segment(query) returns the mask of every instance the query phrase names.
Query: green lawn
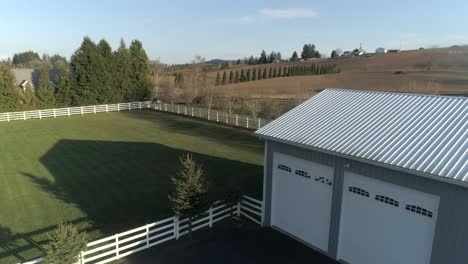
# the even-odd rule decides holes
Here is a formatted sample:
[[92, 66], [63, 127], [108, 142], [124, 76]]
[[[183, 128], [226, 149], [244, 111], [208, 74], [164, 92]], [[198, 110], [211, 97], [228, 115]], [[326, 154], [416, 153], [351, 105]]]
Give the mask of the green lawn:
[[209, 179], [209, 190], [211, 199], [223, 198], [223, 193], [230, 188], [239, 187], [246, 193], [260, 197], [262, 181], [263, 144], [251, 132], [232, 128], [222, 127], [211, 123], [148, 110], [109, 113], [52, 119], [20, 121], [0, 124], [0, 263], [14, 263], [41, 255], [40, 246], [49, 231], [61, 220], [75, 222], [80, 228], [89, 232], [92, 239], [130, 229], [171, 215], [167, 196], [173, 187], [169, 178], [179, 170], [178, 156], [191, 151], [196, 160], [203, 164]]

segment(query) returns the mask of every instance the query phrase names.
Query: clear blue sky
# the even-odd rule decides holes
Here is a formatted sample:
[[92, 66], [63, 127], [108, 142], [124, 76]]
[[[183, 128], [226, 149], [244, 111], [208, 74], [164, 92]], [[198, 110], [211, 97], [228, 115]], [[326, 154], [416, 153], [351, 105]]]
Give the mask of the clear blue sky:
[[291, 0], [246, 0], [226, 1], [222, 0], [164, 1], [76, 0], [72, 1], [66, 0], [0, 0], [0, 58], [12, 57], [13, 53], [29, 50], [52, 54], [58, 53], [69, 58], [79, 46], [84, 36], [89, 36], [96, 41], [104, 37], [115, 49], [122, 37], [128, 44], [134, 38], [142, 41], [151, 60], [159, 58], [166, 63], [188, 63], [197, 53], [208, 59], [218, 58], [230, 59], [259, 54], [262, 49], [281, 51], [284, 57], [290, 57], [294, 50], [300, 51], [303, 43], [314, 43], [320, 50], [328, 55], [334, 48], [353, 49], [362, 43], [365, 50], [372, 51], [378, 47], [412, 49], [420, 47], [468, 44], [468, 0], [433, 1], [429, 0], [382, 1], [370, 0], [339, 1]]

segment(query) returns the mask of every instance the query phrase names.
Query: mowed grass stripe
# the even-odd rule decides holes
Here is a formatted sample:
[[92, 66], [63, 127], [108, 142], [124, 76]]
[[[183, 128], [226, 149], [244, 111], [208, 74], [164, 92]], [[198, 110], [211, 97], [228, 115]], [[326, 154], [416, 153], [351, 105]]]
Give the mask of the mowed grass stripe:
[[61, 220], [75, 221], [80, 228], [89, 230], [92, 238], [123, 231], [171, 215], [167, 196], [173, 188], [170, 178], [179, 170], [178, 156], [193, 151], [195, 159], [203, 164], [210, 181], [210, 198], [219, 200], [228, 189], [238, 187], [250, 194], [259, 195], [261, 191], [263, 145], [251, 132], [224, 127], [198, 120], [160, 113], [148, 110], [137, 111], [37, 120], [20, 121], [0, 124], [0, 263], [13, 263], [40, 255], [40, 251], [34, 244], [44, 242], [47, 233]]

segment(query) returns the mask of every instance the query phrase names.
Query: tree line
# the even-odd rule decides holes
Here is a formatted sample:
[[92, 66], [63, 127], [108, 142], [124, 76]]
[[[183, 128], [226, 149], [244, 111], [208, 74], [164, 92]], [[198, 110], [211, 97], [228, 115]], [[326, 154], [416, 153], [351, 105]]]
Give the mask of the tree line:
[[222, 85], [243, 82], [274, 78], [296, 76], [315, 75], [330, 74], [339, 73], [340, 71], [339, 67], [335, 64], [331, 64], [321, 65], [312, 64], [310, 65], [305, 65], [277, 67], [270, 67], [267, 71], [267, 68], [256, 68], [238, 71], [231, 70], [228, 74], [225, 70], [222, 75], [222, 77], [219, 71], [216, 78], [215, 85]]
[[[249, 58], [244, 58], [244, 63], [251, 65], [266, 64], [278, 62], [287, 61], [288, 59], [283, 59], [282, 54], [276, 51], [273, 51], [268, 54], [263, 49], [259, 57], [250, 56]], [[315, 58], [321, 58], [322, 56], [318, 50], [316, 50], [316, 46], [313, 44], [304, 44], [301, 54], [301, 58], [304, 60]], [[295, 50], [292, 55], [289, 59], [289, 61], [293, 62], [295, 61], [299, 61], [298, 53]], [[241, 64], [241, 59], [237, 60], [237, 64]], [[221, 68], [227, 68], [226, 66]]]
[[[16, 86], [15, 76], [12, 71], [13, 64], [9, 62], [0, 63], [0, 111], [15, 111], [96, 104], [146, 100], [150, 99], [153, 86], [150, 69], [150, 62], [141, 42], [137, 40], [132, 41], [128, 49], [123, 39], [118, 49], [113, 51], [107, 41], [103, 40], [96, 44], [89, 37], [85, 37], [81, 45], [72, 56], [69, 64], [60, 64], [60, 72], [56, 80], [50, 80], [49, 72], [52, 68], [47, 64], [42, 65], [38, 86], [35, 91], [30, 85], [23, 90]], [[14, 61], [18, 63], [27, 63], [30, 58], [37, 61], [37, 56], [28, 52], [24, 55], [14, 57]]]

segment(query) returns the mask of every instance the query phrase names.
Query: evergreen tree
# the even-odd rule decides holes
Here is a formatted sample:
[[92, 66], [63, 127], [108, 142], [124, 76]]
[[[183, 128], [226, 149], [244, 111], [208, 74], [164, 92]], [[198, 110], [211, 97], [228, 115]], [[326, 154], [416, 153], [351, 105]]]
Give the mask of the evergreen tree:
[[131, 95], [130, 91], [131, 81], [131, 73], [132, 69], [130, 53], [123, 39], [121, 39], [119, 48], [113, 53], [113, 57], [115, 72], [114, 71], [115, 77], [115, 88], [114, 90], [115, 94], [114, 99], [119, 102], [130, 101], [130, 97]]
[[215, 85], [220, 85], [221, 83], [221, 77], [219, 72], [218, 71], [216, 78]]
[[86, 233], [80, 233], [76, 227], [70, 224], [59, 223], [57, 229], [49, 235], [49, 241], [44, 247], [46, 255], [44, 259], [43, 263], [48, 264], [56, 263], [67, 264], [72, 264], [80, 262], [79, 258], [79, 254], [86, 248], [87, 242], [87, 237]]
[[208, 190], [206, 177], [202, 167], [193, 160], [191, 155], [189, 154], [180, 157], [180, 161], [182, 168], [180, 172], [176, 176], [171, 178], [173, 183], [175, 186], [175, 191], [169, 195], [169, 199], [172, 205], [172, 208], [174, 212], [179, 218], [188, 217], [188, 225], [189, 235], [191, 238], [192, 230], [192, 222], [194, 217], [204, 212], [207, 207], [207, 199], [206, 199]]
[[236, 70], [235, 75], [234, 83], [238, 83], [239, 81], [239, 72], [237, 71]]
[[133, 101], [149, 100], [151, 96], [151, 90], [153, 85], [150, 76], [150, 65], [148, 57], [145, 51], [141, 42], [137, 40], [133, 40], [131, 44], [129, 49], [131, 57], [131, 87], [131, 95], [129, 99]]
[[79, 49], [72, 55], [70, 66], [70, 71], [71, 77], [70, 79], [73, 97], [73, 105], [90, 105], [97, 104], [98, 93], [100, 89], [99, 77], [95, 70], [96, 69], [100, 68], [100, 56], [96, 45], [89, 37], [85, 37]]
[[303, 50], [301, 54], [302, 59], [319, 58], [320, 58], [320, 54], [316, 49], [315, 45], [311, 44], [306, 44], [303, 46]]
[[265, 51], [263, 49], [262, 51], [259, 59], [259, 63], [261, 64], [265, 64], [268, 63], [268, 59]]
[[272, 74], [272, 69], [270, 66], [268, 74], [268, 78], [272, 78], [273, 77]]
[[273, 78], [276, 78], [277, 76], [277, 70], [276, 66], [273, 70]]
[[267, 77], [267, 72], [265, 67], [263, 71], [262, 79], [266, 79]]
[[257, 72], [256, 68], [253, 68], [252, 75], [252, 80], [255, 81], [257, 80]]
[[69, 72], [65, 67], [63, 67], [60, 72], [60, 74], [57, 87], [56, 98], [56, 105], [60, 107], [67, 107], [71, 105], [72, 103], [72, 96], [70, 87]]
[[231, 69], [229, 76], [229, 83], [232, 84], [234, 79], [234, 74], [232, 70]]
[[25, 90], [22, 92], [23, 100], [23, 110], [36, 110], [37, 108], [37, 98], [35, 94], [34, 88], [28, 83], [26, 86]]
[[44, 66], [41, 70], [38, 89], [38, 96], [39, 108], [43, 109], [54, 108], [55, 106], [55, 89], [50, 80], [49, 69], [45, 67]]
[[15, 76], [12, 71], [10, 63], [0, 63], [0, 112], [5, 112], [19, 110], [21, 99], [20, 95], [16, 86]]
[[225, 85], [227, 80], [227, 75], [226, 71], [223, 72], [222, 81], [222, 85]]
[[106, 40], [102, 39], [97, 45], [97, 49], [99, 54], [99, 60], [97, 64], [97, 68], [94, 69], [97, 75], [97, 79], [100, 85], [99, 86], [97, 96], [97, 103], [114, 103], [118, 101], [117, 96], [115, 85], [115, 65], [113, 59], [112, 49]]
[[246, 73], [246, 81], [251, 81], [251, 73], [249, 68]]
[[299, 60], [298, 55], [296, 51], [294, 51], [290, 59], [291, 62], [295, 62]]
[[246, 78], [245, 73], [243, 68], [241, 71], [240, 78], [240, 82], [242, 82], [246, 81]]
[[288, 72], [289, 68], [285, 66], [283, 72], [283, 77], [287, 77], [289, 73]]

